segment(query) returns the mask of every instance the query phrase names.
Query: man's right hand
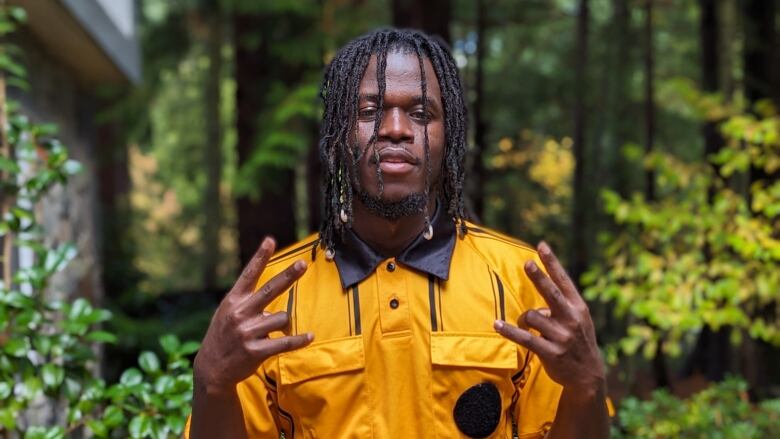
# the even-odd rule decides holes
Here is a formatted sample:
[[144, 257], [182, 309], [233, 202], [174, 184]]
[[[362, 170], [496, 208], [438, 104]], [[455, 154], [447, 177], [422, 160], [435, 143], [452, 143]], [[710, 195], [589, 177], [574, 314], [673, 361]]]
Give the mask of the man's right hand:
[[288, 289], [306, 270], [306, 262], [299, 260], [271, 279], [254, 293], [254, 287], [275, 250], [275, 242], [270, 238], [265, 238], [257, 251], [233, 287], [223, 300], [214, 315], [194, 362], [194, 378], [196, 390], [204, 391], [208, 396], [219, 397], [234, 394], [236, 385], [251, 375], [265, 360], [274, 355], [306, 346], [314, 339], [311, 333], [273, 338], [267, 337], [270, 332], [285, 330], [289, 325], [289, 317], [286, 312], [270, 313], [263, 311], [275, 298]]

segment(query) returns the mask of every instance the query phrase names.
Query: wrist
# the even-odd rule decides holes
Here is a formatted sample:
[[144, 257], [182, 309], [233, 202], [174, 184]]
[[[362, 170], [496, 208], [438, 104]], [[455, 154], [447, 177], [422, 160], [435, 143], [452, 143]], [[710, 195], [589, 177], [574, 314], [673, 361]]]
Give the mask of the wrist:
[[200, 379], [194, 375], [193, 378], [193, 384], [194, 396], [210, 399], [228, 399], [234, 397], [236, 394], [236, 385], [226, 385], [209, 381], [201, 378]]
[[589, 382], [574, 386], [565, 386], [563, 392], [567, 399], [573, 402], [583, 404], [591, 403], [597, 400], [605, 401], [606, 393], [606, 381], [602, 378], [595, 378]]
[[212, 399], [228, 398], [236, 394], [235, 385], [228, 385], [220, 380], [207, 370], [203, 370], [198, 364], [197, 357], [193, 369], [193, 385], [194, 395]]

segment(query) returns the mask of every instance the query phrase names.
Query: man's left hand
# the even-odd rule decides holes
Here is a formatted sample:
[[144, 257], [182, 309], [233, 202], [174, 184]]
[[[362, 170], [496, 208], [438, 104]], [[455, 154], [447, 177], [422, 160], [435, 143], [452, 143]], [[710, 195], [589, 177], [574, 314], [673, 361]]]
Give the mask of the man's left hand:
[[[497, 320], [494, 327], [501, 335], [527, 348], [538, 355], [546, 371], [551, 378], [568, 390], [584, 397], [592, 397], [603, 392], [605, 384], [605, 367], [597, 344], [594, 327], [587, 305], [580, 295], [573, 283], [547, 244], [543, 242], [536, 248], [549, 275], [548, 277], [534, 261], [527, 261], [524, 266], [525, 271], [547, 303], [550, 309], [528, 310], [519, 317], [516, 326]], [[541, 335], [535, 335], [527, 329], [535, 329]]]

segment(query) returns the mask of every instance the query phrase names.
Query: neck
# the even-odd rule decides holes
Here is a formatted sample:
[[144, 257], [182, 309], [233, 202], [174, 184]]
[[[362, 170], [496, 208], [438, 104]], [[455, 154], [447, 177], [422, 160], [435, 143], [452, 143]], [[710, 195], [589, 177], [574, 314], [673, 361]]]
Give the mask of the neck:
[[[384, 256], [391, 257], [396, 256], [412, 242], [425, 229], [425, 214], [421, 213], [414, 215], [400, 218], [396, 220], [390, 220], [376, 215], [365, 207], [359, 200], [355, 200], [353, 210], [354, 217], [352, 227], [356, 234], [376, 251]], [[434, 210], [436, 197], [432, 194], [428, 202], [427, 211], [431, 216]]]

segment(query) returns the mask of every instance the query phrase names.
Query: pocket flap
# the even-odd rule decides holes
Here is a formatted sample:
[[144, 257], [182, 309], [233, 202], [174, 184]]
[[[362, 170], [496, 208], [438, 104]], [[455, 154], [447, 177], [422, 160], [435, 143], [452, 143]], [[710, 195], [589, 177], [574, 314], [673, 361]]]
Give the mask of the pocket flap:
[[363, 342], [362, 336], [351, 336], [353, 337], [342, 338], [313, 343], [302, 349], [282, 354], [279, 357], [280, 378], [282, 384], [291, 384], [322, 376], [363, 369], [365, 365]]
[[519, 369], [519, 346], [498, 334], [482, 333], [440, 332], [431, 334], [431, 360], [434, 365], [507, 369]]

